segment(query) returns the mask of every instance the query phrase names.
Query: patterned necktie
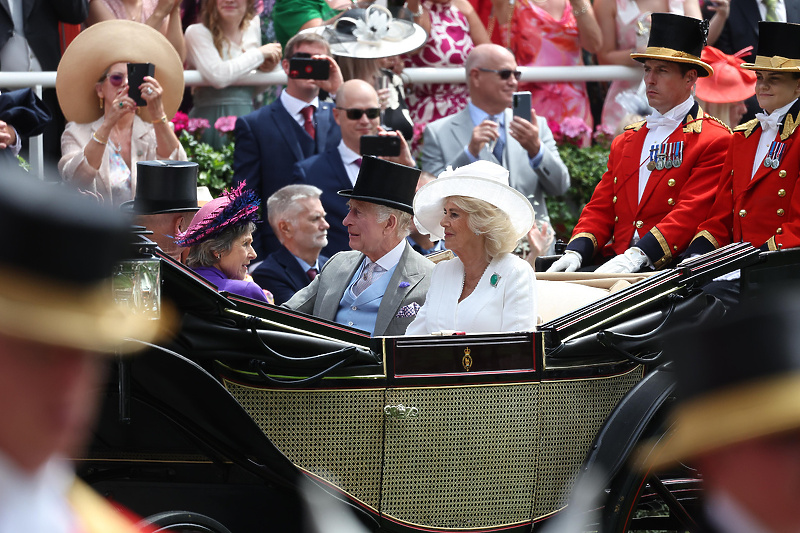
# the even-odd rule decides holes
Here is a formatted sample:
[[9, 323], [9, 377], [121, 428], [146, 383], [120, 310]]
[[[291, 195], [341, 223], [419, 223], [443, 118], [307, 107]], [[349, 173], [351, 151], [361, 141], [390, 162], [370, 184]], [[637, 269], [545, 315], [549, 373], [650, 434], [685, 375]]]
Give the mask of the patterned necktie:
[[308, 278], [312, 281], [314, 280], [318, 273], [317, 269], [313, 267], [311, 267], [306, 271]]
[[375, 271], [380, 268], [377, 264], [373, 262], [369, 262], [363, 270], [362, 274], [356, 282], [353, 287], [353, 293], [356, 297], [367, 288], [372, 282]]
[[304, 128], [311, 138], [315, 140], [315, 130], [313, 117], [314, 113], [314, 106], [306, 106], [301, 112], [304, 118]]
[[500, 116], [489, 117], [490, 119], [498, 124], [498, 137], [495, 142], [492, 152], [496, 159], [501, 165], [503, 160], [502, 158], [505, 141], [504, 140], [503, 130], [503, 126], [500, 120], [502, 115], [498, 115]]
[[779, 22], [776, 6], [778, 0], [763, 0], [763, 3], [766, 8], [766, 12], [765, 21], [770, 22]]

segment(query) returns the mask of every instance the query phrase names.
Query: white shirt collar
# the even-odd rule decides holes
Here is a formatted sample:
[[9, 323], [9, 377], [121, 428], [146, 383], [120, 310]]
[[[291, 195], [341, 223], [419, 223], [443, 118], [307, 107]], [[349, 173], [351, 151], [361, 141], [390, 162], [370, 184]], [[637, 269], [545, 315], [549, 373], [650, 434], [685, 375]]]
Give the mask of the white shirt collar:
[[401, 239], [399, 243], [391, 250], [376, 261], [377, 264], [387, 271], [395, 267], [399, 262], [406, 245], [406, 239]]
[[769, 114], [770, 117], [775, 116], [779, 118], [783, 117], [789, 110], [797, 101], [799, 99], [795, 99], [790, 102], [784, 106], [775, 110]]
[[[664, 117], [672, 119], [676, 119], [682, 121], [687, 114], [691, 109], [695, 102], [694, 98], [690, 95], [685, 101], [669, 110], [663, 114]], [[652, 114], [655, 116], [661, 115], [658, 111], [654, 109]]]
[[314, 97], [314, 99], [309, 102], [307, 102], [292, 96], [285, 90], [283, 90], [280, 95], [280, 100], [287, 111], [296, 121], [299, 117], [303, 119], [301, 112], [304, 108], [310, 105], [319, 108], [319, 101], [318, 97]]
[[363, 157], [345, 145], [344, 140], [341, 140], [338, 146], [338, 150], [343, 163], [346, 165], [352, 164], [358, 159]]

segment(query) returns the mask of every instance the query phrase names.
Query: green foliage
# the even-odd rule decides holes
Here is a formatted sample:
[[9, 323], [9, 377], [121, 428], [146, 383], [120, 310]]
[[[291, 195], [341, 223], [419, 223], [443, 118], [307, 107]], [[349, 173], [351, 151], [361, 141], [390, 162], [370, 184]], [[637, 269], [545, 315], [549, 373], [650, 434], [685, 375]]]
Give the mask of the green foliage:
[[180, 132], [179, 139], [187, 155], [189, 161], [193, 161], [199, 165], [198, 186], [207, 186], [213, 198], [218, 197], [224, 189], [229, 188], [233, 181], [233, 167], [234, 143], [230, 142], [217, 151], [208, 144], [199, 141], [186, 130]]
[[583, 208], [590, 199], [596, 185], [607, 168], [609, 150], [606, 146], [597, 145], [581, 148], [567, 142], [559, 146], [559, 153], [569, 172], [571, 179], [571, 185], [566, 194], [556, 197], [547, 197], [546, 201], [552, 224], [558, 239], [568, 242], [574, 227]]

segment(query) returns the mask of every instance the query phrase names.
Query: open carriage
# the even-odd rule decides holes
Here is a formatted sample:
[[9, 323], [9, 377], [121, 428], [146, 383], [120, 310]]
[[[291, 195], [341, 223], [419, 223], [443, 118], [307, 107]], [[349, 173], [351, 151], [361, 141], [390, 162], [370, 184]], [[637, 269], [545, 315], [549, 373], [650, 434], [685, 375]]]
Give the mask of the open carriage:
[[748, 245], [734, 245], [642, 279], [540, 281], [540, 304], [552, 314], [535, 333], [372, 338], [357, 330], [229, 294], [222, 294], [188, 269], [157, 253], [143, 236], [131, 252], [149, 266], [132, 268], [152, 281], [160, 262], [160, 283], [163, 299], [172, 302], [182, 316], [178, 334], [164, 344], [150, 346], [136, 359], [120, 359], [111, 373], [102, 415], [91, 449], [78, 468], [82, 477], [103, 494], [172, 531], [309, 531], [308, 494], [336, 501], [370, 531], [530, 531], [566, 509], [574, 484], [589, 478], [596, 488], [596, 513], [581, 515], [585, 530], [680, 529], [692, 516], [699, 489], [698, 477], [688, 470], [669, 473], [665, 478], [645, 477], [629, 464], [632, 450], [643, 437], [659, 434], [675, 384], [668, 364], [659, 359], [662, 334], [682, 324], [718, 320], [722, 307], [697, 289], [718, 275], [740, 268], [750, 290], [793, 269], [797, 259], [792, 251], [762, 254]]

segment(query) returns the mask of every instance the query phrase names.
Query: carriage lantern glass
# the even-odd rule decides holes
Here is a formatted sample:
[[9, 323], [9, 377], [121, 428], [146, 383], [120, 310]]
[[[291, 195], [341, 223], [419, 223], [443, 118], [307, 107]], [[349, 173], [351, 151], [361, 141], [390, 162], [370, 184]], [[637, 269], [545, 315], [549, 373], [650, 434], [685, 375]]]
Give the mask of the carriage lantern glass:
[[156, 258], [141, 258], [143, 259], [124, 260], [117, 264], [114, 270], [112, 284], [115, 301], [130, 310], [133, 314], [156, 320], [160, 318], [161, 312], [160, 271], [160, 260]]

